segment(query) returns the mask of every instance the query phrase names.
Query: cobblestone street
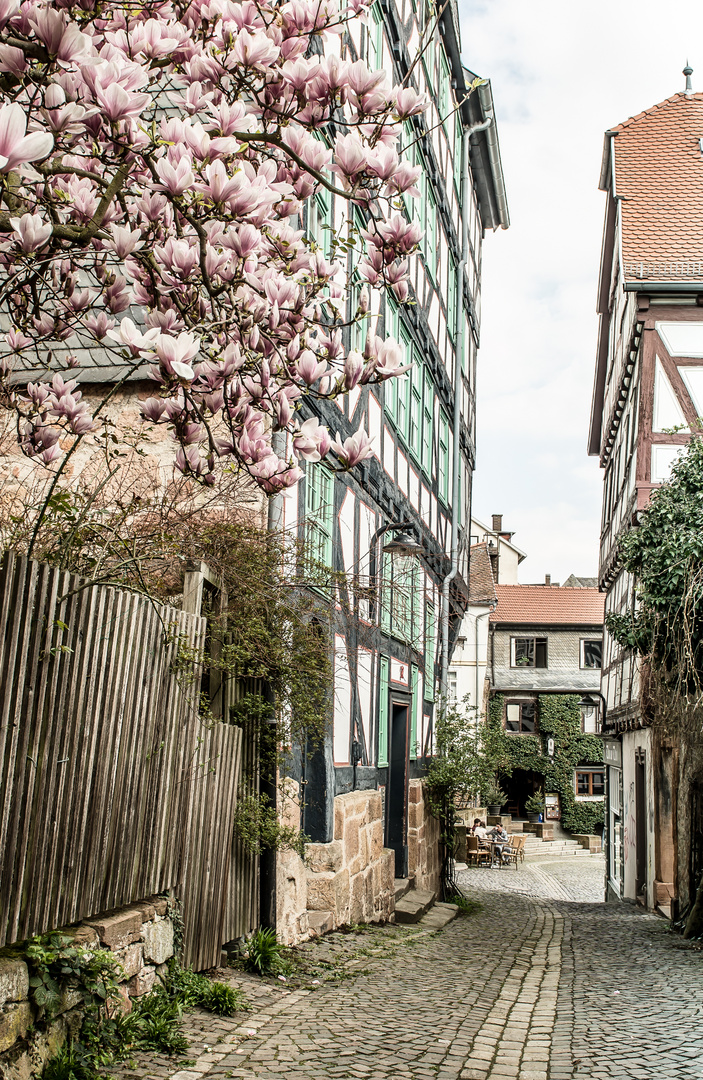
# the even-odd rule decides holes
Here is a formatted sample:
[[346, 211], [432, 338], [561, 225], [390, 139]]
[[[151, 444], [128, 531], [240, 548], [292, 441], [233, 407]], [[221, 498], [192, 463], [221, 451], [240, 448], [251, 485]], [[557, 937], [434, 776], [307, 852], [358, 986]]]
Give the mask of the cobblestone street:
[[163, 1061], [121, 1071], [121, 1078], [172, 1077], [182, 1080], [237, 1078], [311, 1080], [598, 1080], [626, 1078], [684, 1080], [703, 1077], [703, 954], [670, 932], [665, 921], [629, 908], [597, 903], [602, 887], [602, 858], [525, 863], [521, 870], [470, 870], [459, 873], [463, 890], [481, 905], [472, 915], [462, 915], [438, 932], [426, 927], [387, 927], [333, 935], [307, 947], [338, 959], [338, 974], [327, 983], [295, 989], [238, 975], [232, 981], [243, 987], [253, 1005], [251, 1011], [230, 1021], [198, 1013], [188, 1018], [192, 1058], [177, 1069]]

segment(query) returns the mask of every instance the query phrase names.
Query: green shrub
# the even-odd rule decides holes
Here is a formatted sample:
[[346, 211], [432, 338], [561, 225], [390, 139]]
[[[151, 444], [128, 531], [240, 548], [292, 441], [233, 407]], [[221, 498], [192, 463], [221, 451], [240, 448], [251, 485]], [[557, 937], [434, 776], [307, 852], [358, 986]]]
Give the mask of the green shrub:
[[258, 928], [247, 942], [244, 957], [244, 961], [246, 968], [260, 975], [281, 974], [286, 968], [282, 954], [282, 947], [278, 941], [275, 930], [268, 928]]
[[68, 1044], [60, 1049], [57, 1053], [46, 1065], [42, 1074], [43, 1080], [95, 1080], [96, 1076], [90, 1056], [80, 1044]]
[[246, 1000], [243, 994], [234, 988], [223, 983], [214, 981], [202, 975], [181, 967], [175, 961], [171, 961], [167, 978], [165, 982], [165, 990], [172, 997], [178, 1000], [182, 1008], [202, 1007], [221, 1016], [229, 1016], [246, 1007]]

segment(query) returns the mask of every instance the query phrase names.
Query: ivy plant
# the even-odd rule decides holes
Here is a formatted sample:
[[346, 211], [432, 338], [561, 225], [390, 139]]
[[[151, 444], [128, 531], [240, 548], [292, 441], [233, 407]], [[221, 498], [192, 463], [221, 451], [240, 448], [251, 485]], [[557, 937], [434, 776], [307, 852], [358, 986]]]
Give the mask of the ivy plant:
[[[484, 753], [499, 774], [509, 778], [517, 768], [543, 776], [542, 789], [549, 793], [558, 793], [561, 798], [561, 822], [565, 829], [577, 833], [592, 833], [604, 821], [604, 801], [582, 802], [576, 800], [574, 789], [574, 772], [579, 764], [597, 765], [603, 761], [602, 743], [596, 735], [582, 733], [579, 699], [576, 695], [538, 695], [539, 734], [531, 735], [508, 734], [503, 727], [504, 695], [496, 695], [490, 702], [488, 719], [483, 734]], [[547, 741], [550, 737], [554, 740], [554, 754], [551, 758], [547, 752]]]

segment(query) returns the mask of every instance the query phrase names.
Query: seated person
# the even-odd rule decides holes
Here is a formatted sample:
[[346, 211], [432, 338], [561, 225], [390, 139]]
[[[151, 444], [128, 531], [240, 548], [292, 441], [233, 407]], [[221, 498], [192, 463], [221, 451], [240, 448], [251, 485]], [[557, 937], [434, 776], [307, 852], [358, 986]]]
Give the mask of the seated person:
[[489, 831], [486, 827], [484, 822], [479, 819], [475, 819], [472, 831], [475, 836], [479, 838], [479, 840], [485, 840], [488, 836]]
[[502, 825], [499, 824], [493, 827], [490, 833], [491, 839], [500, 844], [507, 844], [509, 839], [507, 832]]

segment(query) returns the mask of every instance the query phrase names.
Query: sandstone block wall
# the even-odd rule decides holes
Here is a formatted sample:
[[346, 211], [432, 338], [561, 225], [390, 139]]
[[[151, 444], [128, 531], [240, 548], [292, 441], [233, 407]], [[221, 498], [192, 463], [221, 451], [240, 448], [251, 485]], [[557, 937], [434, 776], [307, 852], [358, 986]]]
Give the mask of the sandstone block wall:
[[[165, 972], [168, 959], [174, 955], [174, 924], [168, 912], [168, 901], [160, 896], [85, 920], [80, 925], [62, 931], [78, 945], [110, 950], [121, 967], [124, 978], [119, 986], [125, 1011], [131, 1010], [131, 999], [148, 992]], [[44, 1065], [68, 1038], [77, 1032], [81, 1023], [80, 996], [73, 992], [66, 993], [59, 1014], [45, 1030], [34, 1029], [36, 1014], [29, 997], [29, 971], [18, 947], [10, 946], [0, 952], [0, 1080], [28, 1080], [41, 1074]]]
[[408, 858], [409, 876], [414, 878], [414, 887], [437, 894], [440, 886], [440, 873], [441, 869], [439, 855], [440, 821], [430, 814], [425, 802], [423, 781], [417, 778], [409, 782], [408, 803]]
[[277, 867], [277, 930], [280, 941], [292, 944], [351, 923], [388, 921], [394, 919], [394, 853], [383, 846], [382, 795], [377, 791], [357, 791], [338, 796], [334, 799], [334, 839], [328, 843], [307, 844], [305, 861], [292, 851], [279, 852]]

